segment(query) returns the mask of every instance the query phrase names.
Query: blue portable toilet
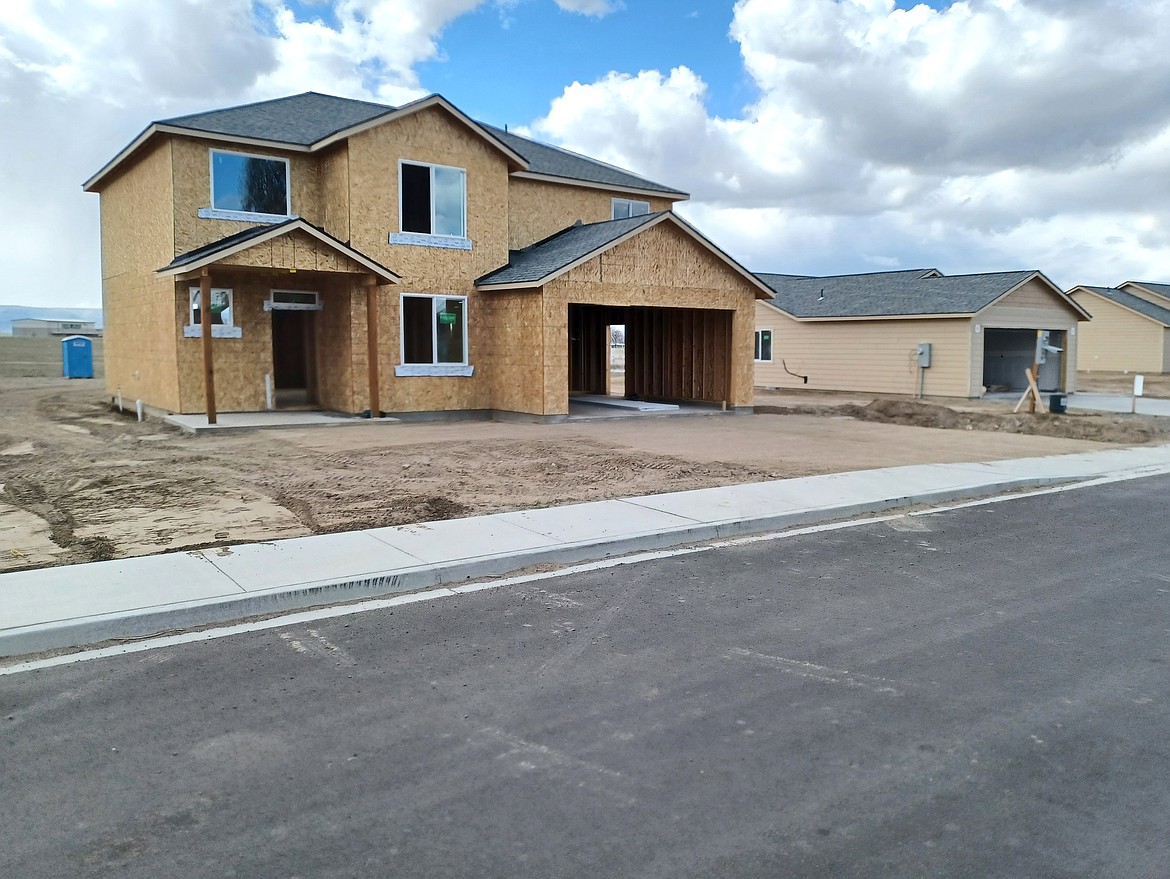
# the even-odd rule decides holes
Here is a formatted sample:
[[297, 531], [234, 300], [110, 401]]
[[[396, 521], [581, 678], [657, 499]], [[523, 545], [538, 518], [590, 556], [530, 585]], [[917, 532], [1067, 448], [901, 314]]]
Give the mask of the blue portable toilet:
[[94, 378], [93, 357], [93, 344], [91, 339], [84, 336], [75, 335], [62, 338], [62, 347], [64, 378]]

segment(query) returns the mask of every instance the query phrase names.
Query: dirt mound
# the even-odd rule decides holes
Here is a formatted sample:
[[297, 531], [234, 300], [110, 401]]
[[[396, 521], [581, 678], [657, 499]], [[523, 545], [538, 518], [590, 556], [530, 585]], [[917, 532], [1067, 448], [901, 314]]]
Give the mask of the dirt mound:
[[879, 399], [863, 406], [854, 404], [780, 407], [757, 406], [755, 411], [764, 413], [833, 416], [848, 416], [862, 421], [949, 430], [974, 430], [1011, 433], [1124, 444], [1142, 444], [1166, 435], [1170, 431], [1146, 417], [1102, 414], [1022, 414], [964, 411], [936, 404], [909, 400]]

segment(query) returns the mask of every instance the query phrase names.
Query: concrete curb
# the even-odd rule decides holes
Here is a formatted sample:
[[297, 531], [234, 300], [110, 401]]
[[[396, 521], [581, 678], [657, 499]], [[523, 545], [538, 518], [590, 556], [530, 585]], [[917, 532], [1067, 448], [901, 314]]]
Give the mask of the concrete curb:
[[474, 579], [503, 576], [536, 565], [565, 566], [643, 551], [650, 551], [824, 523], [914, 506], [988, 497], [1006, 492], [1077, 482], [1096, 477], [1063, 475], [1001, 478], [978, 485], [930, 490], [863, 502], [683, 526], [620, 536], [403, 568], [351, 578], [307, 582], [296, 585], [109, 614], [101, 614], [19, 627], [0, 632], [0, 657], [13, 657], [50, 650], [79, 647], [109, 640], [136, 639], [171, 631], [336, 603], [459, 584]]

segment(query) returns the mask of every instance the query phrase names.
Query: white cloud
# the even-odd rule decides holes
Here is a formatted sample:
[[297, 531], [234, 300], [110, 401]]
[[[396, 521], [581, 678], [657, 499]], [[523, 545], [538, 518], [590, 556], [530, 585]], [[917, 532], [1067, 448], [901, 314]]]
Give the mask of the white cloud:
[[945, 272], [1039, 266], [1061, 283], [1116, 283], [1130, 275], [1170, 278], [1170, 252], [1159, 232], [1170, 226], [1170, 55], [1160, 50], [1170, 36], [1170, 1], [1071, 4], [1049, 0], [969, 0], [937, 11], [923, 4], [904, 11], [888, 0], [738, 0], [730, 27], [760, 98], [735, 119], [709, 116], [703, 81], [688, 68], [614, 75], [566, 88], [532, 129], [539, 135], [692, 191], [696, 200], [681, 210], [754, 268], [785, 271], [851, 271], [891, 264], [940, 266]]
[[600, 18], [620, 9], [624, 5], [618, 0], [555, 0], [557, 6], [566, 11]]

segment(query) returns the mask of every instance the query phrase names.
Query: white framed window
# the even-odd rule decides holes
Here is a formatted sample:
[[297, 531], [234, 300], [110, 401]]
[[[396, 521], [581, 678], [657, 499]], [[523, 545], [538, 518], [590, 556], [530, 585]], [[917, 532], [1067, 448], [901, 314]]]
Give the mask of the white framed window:
[[772, 362], [772, 330], [768, 329], [755, 330], [754, 360], [757, 362]]
[[275, 222], [291, 217], [290, 167], [288, 159], [246, 153], [211, 149], [209, 153], [210, 173], [211, 207], [199, 210], [199, 216], [205, 218], [231, 219], [256, 222]]
[[[231, 288], [212, 288], [210, 292], [211, 312], [210, 311], [212, 338], [240, 338], [242, 334], [240, 327], [235, 325], [233, 309], [233, 292]], [[184, 336], [197, 338], [202, 335], [201, 290], [197, 287], [189, 287], [188, 322], [184, 329]]]
[[309, 291], [272, 289], [268, 300], [263, 303], [264, 311], [319, 311], [323, 309], [318, 292]]
[[612, 198], [612, 219], [619, 219], [648, 214], [650, 211], [650, 205], [648, 201], [634, 200], [622, 198]]
[[471, 242], [466, 236], [466, 170], [455, 167], [399, 160], [399, 232], [390, 234], [390, 244], [417, 244], [470, 250]]
[[467, 299], [463, 296], [451, 296], [405, 293], [400, 297], [401, 361], [395, 371], [398, 376], [470, 376], [474, 371], [468, 360]]

